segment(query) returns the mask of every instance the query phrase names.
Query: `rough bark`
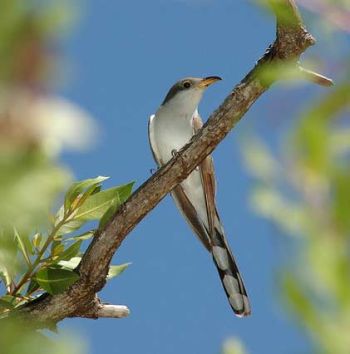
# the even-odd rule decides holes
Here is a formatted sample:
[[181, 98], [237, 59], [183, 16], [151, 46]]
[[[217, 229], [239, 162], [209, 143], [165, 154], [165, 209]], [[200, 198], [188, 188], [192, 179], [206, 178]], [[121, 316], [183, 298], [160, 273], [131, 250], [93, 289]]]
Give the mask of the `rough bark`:
[[[276, 39], [251, 71], [246, 76], [229, 94], [220, 106], [213, 112], [205, 125], [179, 153], [135, 191], [132, 195], [119, 209], [108, 224], [96, 234], [84, 255], [78, 268], [80, 275], [80, 279], [66, 291], [60, 295], [51, 296], [46, 294], [18, 311], [17, 315], [25, 319], [35, 319], [37, 327], [44, 327], [51, 322], [57, 322], [67, 317], [88, 317], [92, 318], [105, 317], [109, 314], [113, 317], [122, 317], [128, 315], [128, 308], [118, 308], [103, 308], [96, 296], [97, 292], [105, 285], [109, 265], [112, 257], [130, 231], [179, 183], [185, 179], [191, 172], [206, 156], [210, 154], [240, 120], [252, 105], [279, 77], [274, 77], [267, 80], [262, 78], [261, 71], [266, 65], [281, 65], [293, 63], [297, 66], [299, 57], [309, 46], [314, 44], [315, 40], [304, 26], [294, 0], [270, 0], [270, 4], [276, 16], [277, 21], [276, 32]], [[325, 85], [331, 84], [330, 80], [322, 76], [304, 69], [300, 70], [304, 77], [312, 81]]]

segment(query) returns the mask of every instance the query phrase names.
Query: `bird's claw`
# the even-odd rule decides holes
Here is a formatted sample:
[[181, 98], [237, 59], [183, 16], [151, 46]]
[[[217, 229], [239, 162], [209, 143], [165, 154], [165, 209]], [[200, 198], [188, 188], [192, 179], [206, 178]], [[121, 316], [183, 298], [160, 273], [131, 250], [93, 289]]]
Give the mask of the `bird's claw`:
[[185, 170], [189, 169], [188, 168], [186, 161], [185, 161], [179, 151], [175, 149], [174, 148], [171, 152], [173, 158], [175, 157], [179, 157], [181, 162], [182, 168]]
[[178, 155], [178, 151], [175, 149], [174, 148], [171, 152], [172, 157], [176, 157]]

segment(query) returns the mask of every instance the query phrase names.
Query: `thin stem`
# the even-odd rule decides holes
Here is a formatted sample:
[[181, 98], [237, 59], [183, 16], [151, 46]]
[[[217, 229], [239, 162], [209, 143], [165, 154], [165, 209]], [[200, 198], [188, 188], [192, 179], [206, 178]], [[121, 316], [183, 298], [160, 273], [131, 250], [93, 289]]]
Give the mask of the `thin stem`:
[[16, 294], [25, 283], [29, 280], [36, 268], [40, 263], [42, 257], [51, 243], [54, 239], [54, 238], [61, 226], [65, 224], [72, 213], [73, 212], [69, 212], [57, 225], [55, 225], [48, 237], [43, 246], [40, 250], [35, 260], [32, 264], [19, 282], [14, 288], [11, 292], [11, 295], [16, 295]]
[[40, 263], [45, 252], [54, 239], [55, 235], [62, 225], [64, 225], [72, 215], [86, 200], [90, 195], [89, 193], [85, 193], [85, 194], [77, 196], [75, 200], [76, 204], [74, 207], [69, 208], [67, 212], [65, 211], [63, 215], [63, 219], [56, 225], [55, 225], [37, 256], [36, 260], [32, 264], [28, 264], [29, 268], [17, 285], [11, 290], [11, 295], [15, 295], [25, 283], [29, 280], [36, 268]]

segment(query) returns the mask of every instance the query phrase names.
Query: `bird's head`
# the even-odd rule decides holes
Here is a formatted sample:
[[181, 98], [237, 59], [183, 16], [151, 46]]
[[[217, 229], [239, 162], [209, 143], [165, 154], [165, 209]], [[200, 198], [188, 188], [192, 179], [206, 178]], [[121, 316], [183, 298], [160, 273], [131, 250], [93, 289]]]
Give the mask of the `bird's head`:
[[192, 114], [196, 110], [204, 92], [210, 85], [222, 79], [217, 76], [210, 76], [203, 78], [195, 78], [191, 77], [185, 78], [175, 83], [171, 88], [165, 98], [162, 104], [162, 107], [171, 109], [174, 112], [179, 112], [179, 114]]

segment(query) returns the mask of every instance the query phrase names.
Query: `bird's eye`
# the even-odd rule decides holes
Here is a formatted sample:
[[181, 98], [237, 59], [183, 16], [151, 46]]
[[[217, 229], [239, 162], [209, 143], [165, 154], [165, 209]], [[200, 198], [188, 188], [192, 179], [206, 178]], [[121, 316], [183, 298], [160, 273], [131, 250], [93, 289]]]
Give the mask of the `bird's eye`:
[[190, 81], [186, 81], [183, 83], [183, 87], [187, 89], [191, 87], [191, 82]]

